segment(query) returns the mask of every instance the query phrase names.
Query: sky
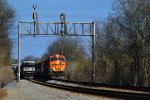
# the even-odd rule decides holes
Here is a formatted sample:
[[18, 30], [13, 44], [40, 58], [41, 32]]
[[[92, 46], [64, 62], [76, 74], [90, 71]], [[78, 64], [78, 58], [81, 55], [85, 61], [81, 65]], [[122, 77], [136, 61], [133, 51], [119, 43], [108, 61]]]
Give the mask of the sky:
[[[88, 22], [98, 20], [102, 20], [106, 18], [112, 10], [112, 6], [113, 0], [7, 0], [10, 5], [15, 9], [16, 13], [16, 23], [14, 27], [17, 27], [17, 24], [20, 18], [21, 21], [33, 21], [32, 17], [33, 9], [32, 7], [34, 3], [35, 4], [37, 5], [37, 9], [38, 17], [40, 22], [58, 22], [60, 13], [65, 13], [67, 18], [67, 21], [70, 22]], [[54, 38], [52, 37], [40, 37], [36, 38], [30, 37], [22, 37], [21, 40], [21, 59], [22, 59], [27, 56], [32, 55], [36, 57], [41, 57], [44, 52], [46, 52], [48, 45], [52, 43], [54, 40]], [[16, 34], [16, 35], [13, 36], [14, 43], [15, 43], [13, 51], [12, 56], [17, 59], [17, 35], [18, 30], [17, 28], [13, 28], [16, 29], [12, 32]]]

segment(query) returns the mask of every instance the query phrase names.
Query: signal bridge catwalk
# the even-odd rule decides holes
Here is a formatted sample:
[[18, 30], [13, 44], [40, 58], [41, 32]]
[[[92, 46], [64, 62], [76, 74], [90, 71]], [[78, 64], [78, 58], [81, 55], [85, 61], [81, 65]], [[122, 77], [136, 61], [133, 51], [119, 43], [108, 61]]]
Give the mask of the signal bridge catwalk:
[[94, 36], [93, 31], [94, 31], [95, 23], [93, 22], [26, 22], [20, 21], [21, 32], [20, 33], [22, 34], [19, 34], [24, 36], [27, 35], [32, 35], [36, 36], [41, 35], [46, 36], [51, 35], [55, 36], [53, 35], [68, 36]]

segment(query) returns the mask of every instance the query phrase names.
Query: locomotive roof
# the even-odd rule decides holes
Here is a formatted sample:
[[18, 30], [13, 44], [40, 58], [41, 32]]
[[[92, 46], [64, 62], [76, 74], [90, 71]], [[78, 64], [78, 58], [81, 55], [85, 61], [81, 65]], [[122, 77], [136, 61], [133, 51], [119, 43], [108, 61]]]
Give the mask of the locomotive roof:
[[25, 61], [22, 63], [35, 63], [35, 61]]
[[52, 57], [56, 57], [56, 58], [60, 57], [64, 57], [65, 59], [65, 56], [57, 54], [55, 55], [49, 56]]

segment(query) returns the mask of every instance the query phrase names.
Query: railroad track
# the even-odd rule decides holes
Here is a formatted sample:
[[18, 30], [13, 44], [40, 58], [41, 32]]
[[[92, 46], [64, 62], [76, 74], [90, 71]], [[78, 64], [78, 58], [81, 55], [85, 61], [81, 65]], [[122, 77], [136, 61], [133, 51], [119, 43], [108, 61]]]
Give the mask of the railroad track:
[[113, 84], [99, 83], [83, 82], [79, 81], [63, 80], [64, 79], [62, 79], [53, 79], [55, 80], [69, 83], [79, 84], [89, 86], [90, 86], [94, 87], [92, 86], [97, 87], [106, 87], [110, 88], [108, 87], [116, 89], [121, 89], [135, 91], [148, 92], [150, 92], [150, 87], [141, 87], [131, 86], [119, 85]]
[[101, 86], [98, 86], [98, 84], [94, 86], [94, 85], [92, 86], [93, 83], [88, 83], [87, 81], [85, 85], [84, 82], [77, 82], [73, 83], [73, 81], [56, 80], [51, 80], [49, 81], [45, 80], [41, 79], [43, 80], [29, 80], [29, 81], [40, 84], [45, 86], [57, 88], [66, 90], [71, 91], [83, 93], [95, 95], [100, 96], [112, 97], [115, 98], [127, 99], [146, 100], [150, 100], [150, 92], [148, 90], [144, 91], [143, 89], [138, 90], [134, 89], [134, 90], [129, 89], [129, 90], [123, 88], [123, 89], [119, 87], [116, 87], [114, 88], [110, 86], [109, 87], [103, 86], [105, 87]]

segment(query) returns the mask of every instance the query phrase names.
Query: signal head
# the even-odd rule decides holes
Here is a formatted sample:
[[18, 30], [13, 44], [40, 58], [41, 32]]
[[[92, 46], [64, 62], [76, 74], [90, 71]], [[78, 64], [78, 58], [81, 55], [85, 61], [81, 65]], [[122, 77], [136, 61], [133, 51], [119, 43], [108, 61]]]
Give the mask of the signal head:
[[65, 15], [66, 14], [62, 13], [60, 15], [60, 20], [63, 21], [65, 20]]
[[38, 7], [37, 6], [36, 4], [33, 4], [33, 8], [34, 10]]

